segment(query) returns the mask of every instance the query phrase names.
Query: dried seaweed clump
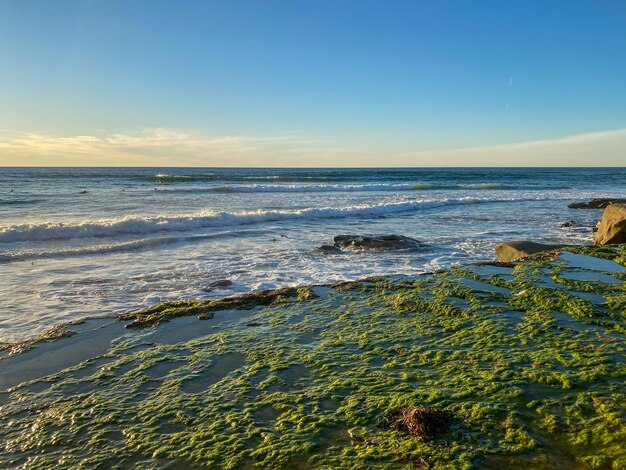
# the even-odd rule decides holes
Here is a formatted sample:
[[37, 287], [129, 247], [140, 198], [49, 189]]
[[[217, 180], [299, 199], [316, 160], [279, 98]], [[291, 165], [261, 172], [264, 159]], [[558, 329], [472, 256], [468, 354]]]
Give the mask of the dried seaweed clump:
[[436, 435], [447, 432], [453, 422], [454, 416], [451, 411], [439, 408], [431, 407], [418, 406], [412, 407], [393, 409], [387, 412], [383, 419], [383, 425], [416, 437], [422, 441], [427, 441], [433, 439]]

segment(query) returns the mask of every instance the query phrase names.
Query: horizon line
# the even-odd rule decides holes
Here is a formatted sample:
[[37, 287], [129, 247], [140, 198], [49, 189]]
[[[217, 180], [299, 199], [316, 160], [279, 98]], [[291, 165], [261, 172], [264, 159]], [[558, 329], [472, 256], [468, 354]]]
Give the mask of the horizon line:
[[511, 169], [515, 168], [522, 169], [570, 169], [599, 168], [606, 169], [611, 168], [622, 169], [626, 169], [626, 165], [621, 166], [607, 165], [592, 166], [588, 165], [563, 166], [557, 165], [552, 166], [548, 165], [542, 166], [521, 166], [513, 165], [507, 166], [487, 165], [465, 166], [359, 166], [313, 166], [309, 167], [297, 166], [131, 166], [124, 165], [104, 166], [72, 165], [68, 166], [28, 165], [0, 165], [0, 169], [42, 169], [46, 168], [55, 169], [70, 169], [77, 168], [100, 169], [113, 169], [122, 168], [145, 169], [165, 168], [178, 169], [252, 169], [281, 169], [304, 170], [329, 169], [344, 170], [355, 169], [370, 170], [385, 169], [449, 169], [453, 168], [458, 169]]

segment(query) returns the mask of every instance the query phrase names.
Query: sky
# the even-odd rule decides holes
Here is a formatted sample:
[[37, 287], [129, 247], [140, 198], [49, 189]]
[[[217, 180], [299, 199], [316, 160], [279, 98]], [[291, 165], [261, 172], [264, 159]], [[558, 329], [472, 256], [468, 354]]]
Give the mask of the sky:
[[303, 167], [444, 166], [623, 166], [626, 161], [626, 4], [623, 0], [427, 1], [270, 0], [176, 1], [0, 0], [0, 166], [284, 166]]

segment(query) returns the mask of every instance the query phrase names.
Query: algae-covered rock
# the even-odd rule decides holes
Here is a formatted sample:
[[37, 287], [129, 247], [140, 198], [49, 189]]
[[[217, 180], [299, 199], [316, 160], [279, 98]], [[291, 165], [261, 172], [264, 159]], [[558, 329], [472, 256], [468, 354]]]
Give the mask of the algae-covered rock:
[[387, 251], [390, 250], [406, 250], [419, 249], [422, 245], [419, 241], [412, 238], [400, 235], [395, 235], [390, 235], [336, 235], [333, 240], [334, 244], [333, 246], [340, 249], [357, 250]]
[[598, 229], [594, 238], [594, 242], [601, 245], [622, 243], [626, 242], [626, 204], [611, 204], [604, 211], [602, 219], [599, 224]]
[[507, 242], [496, 245], [495, 249], [497, 257], [500, 262], [508, 262], [513, 261], [530, 256], [531, 254], [558, 249], [568, 245], [556, 244], [544, 244], [528, 241], [510, 241], [512, 242]]
[[614, 198], [594, 198], [590, 201], [584, 202], [580, 202], [572, 203], [567, 206], [570, 208], [574, 208], [597, 209], [603, 209], [613, 204], [622, 204], [626, 203], [626, 199]]
[[174, 301], [161, 303], [143, 310], [128, 312], [117, 316], [122, 320], [131, 320], [125, 328], [141, 328], [157, 325], [175, 318], [186, 316], [196, 315], [201, 319], [211, 319], [213, 312], [232, 309], [248, 310], [260, 306], [266, 306], [293, 298], [298, 301], [314, 299], [316, 295], [308, 288], [303, 287], [299, 288], [282, 288], [248, 293], [217, 300]]
[[51, 341], [62, 338], [71, 336], [75, 333], [63, 325], [55, 325], [36, 337], [32, 339], [16, 342], [12, 342], [0, 343], [0, 351], [4, 351], [8, 356], [13, 355], [20, 354], [33, 348], [35, 344], [47, 341]]

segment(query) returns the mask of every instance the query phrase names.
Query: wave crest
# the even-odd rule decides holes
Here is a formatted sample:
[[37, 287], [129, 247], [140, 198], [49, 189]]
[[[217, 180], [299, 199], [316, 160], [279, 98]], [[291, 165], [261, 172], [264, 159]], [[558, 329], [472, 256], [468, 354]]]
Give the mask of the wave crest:
[[11, 225], [0, 228], [0, 243], [95, 237], [110, 237], [120, 235], [142, 235], [170, 231], [190, 231], [198, 229], [290, 220], [303, 219], [340, 218], [358, 216], [377, 216], [453, 205], [492, 202], [508, 202], [519, 200], [513, 198], [495, 199], [463, 197], [454, 199], [447, 199], [432, 201], [416, 201], [353, 206], [342, 208], [311, 208], [296, 210], [267, 210], [228, 212], [205, 211], [193, 214], [181, 215], [162, 215], [150, 217], [131, 216], [115, 219], [64, 223], [52, 222]]

